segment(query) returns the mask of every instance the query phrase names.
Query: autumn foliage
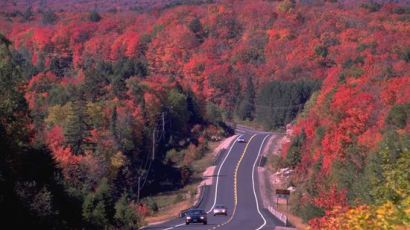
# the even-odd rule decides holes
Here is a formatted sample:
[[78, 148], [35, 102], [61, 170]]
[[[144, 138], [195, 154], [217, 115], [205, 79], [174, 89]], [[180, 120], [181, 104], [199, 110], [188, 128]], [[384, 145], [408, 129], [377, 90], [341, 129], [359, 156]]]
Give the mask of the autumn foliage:
[[[403, 213], [408, 214], [408, 191], [404, 190], [407, 176], [399, 177], [399, 185], [394, 184], [398, 168], [408, 165], [410, 74], [409, 8], [406, 4], [390, 3], [381, 4], [364, 1], [237, 1], [224, 0], [204, 2], [189, 1], [185, 4], [167, 5], [168, 1], [147, 3], [147, 8], [126, 7], [130, 2], [104, 3], [99, 13], [87, 8], [91, 3], [85, 0], [82, 6], [75, 1], [50, 5], [50, 9], [41, 9], [41, 4], [36, 4], [31, 15], [28, 9], [22, 14], [23, 3], [4, 4], [4, 12], [0, 17], [0, 32], [11, 40], [15, 58], [27, 82], [21, 89], [27, 102], [32, 120], [32, 143], [47, 146], [62, 172], [67, 185], [84, 198], [83, 216], [92, 227], [115, 223], [103, 207], [109, 193], [118, 203], [118, 211], [136, 206], [124, 204], [134, 199], [136, 188], [136, 181], [145, 174], [148, 167], [155, 172], [147, 181], [144, 196], [162, 189], [160, 182], [182, 186], [190, 180], [190, 163], [201, 157], [208, 139], [221, 134], [220, 121], [236, 118], [256, 120], [263, 114], [270, 118], [277, 116], [280, 121], [263, 119], [268, 128], [282, 126], [305, 108], [295, 122], [293, 141], [283, 148], [282, 158], [297, 171], [294, 181], [298, 191], [296, 212], [307, 220], [314, 229], [353, 228], [363, 220], [377, 227], [409, 224]], [[285, 98], [282, 106], [266, 100], [270, 88], [272, 99]], [[378, 212], [388, 212], [391, 217], [377, 219]], [[44, 22], [47, 13], [52, 13], [52, 21]], [[287, 97], [283, 89], [295, 89]], [[90, 20], [90, 11], [96, 19]]]

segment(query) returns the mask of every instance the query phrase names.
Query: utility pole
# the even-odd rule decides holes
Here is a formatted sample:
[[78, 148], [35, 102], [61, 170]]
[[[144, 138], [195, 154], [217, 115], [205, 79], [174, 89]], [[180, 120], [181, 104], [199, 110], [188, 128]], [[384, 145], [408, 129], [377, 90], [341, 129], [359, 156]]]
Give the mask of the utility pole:
[[137, 202], [139, 205], [140, 199], [140, 182], [141, 176], [138, 176], [138, 183], [137, 198]]
[[165, 115], [163, 111], [162, 113], [162, 134], [164, 134], [165, 130]]
[[156, 132], [156, 128], [154, 128], [153, 132], [153, 136], [152, 139], [153, 137], [152, 150], [152, 160], [156, 159], [155, 158], [155, 144]]

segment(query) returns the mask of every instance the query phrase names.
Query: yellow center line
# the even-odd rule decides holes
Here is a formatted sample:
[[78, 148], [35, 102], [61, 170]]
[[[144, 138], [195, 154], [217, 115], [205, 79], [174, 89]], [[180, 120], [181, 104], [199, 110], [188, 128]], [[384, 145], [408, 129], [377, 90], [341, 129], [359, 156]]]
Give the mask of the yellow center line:
[[238, 201], [237, 182], [238, 173], [239, 167], [244, 157], [248, 147], [253, 138], [257, 135], [255, 133], [249, 140], [246, 145], [242, 154], [238, 162], [237, 163], [234, 173], [234, 208], [231, 217], [225, 222], [219, 225], [212, 228], [207, 229], [210, 230], [218, 228], [230, 223], [233, 219], [236, 212], [237, 205]]

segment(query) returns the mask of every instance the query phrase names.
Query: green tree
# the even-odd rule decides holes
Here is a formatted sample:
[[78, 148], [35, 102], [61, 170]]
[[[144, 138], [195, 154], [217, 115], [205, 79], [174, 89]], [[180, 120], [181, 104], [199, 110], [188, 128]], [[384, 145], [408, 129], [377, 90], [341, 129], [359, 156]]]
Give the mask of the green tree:
[[123, 229], [132, 229], [141, 227], [141, 220], [140, 218], [134, 209], [130, 206], [130, 202], [126, 193], [124, 193], [121, 197], [115, 204], [115, 213], [114, 218], [117, 222], [117, 226]]
[[148, 197], [145, 201], [146, 204], [152, 212], [153, 213], [154, 213], [158, 212], [159, 208], [157, 203], [152, 197]]
[[99, 13], [95, 10], [93, 10], [89, 13], [88, 18], [91, 22], [99, 22], [102, 18]]
[[135, 149], [137, 142], [136, 144], [134, 128], [135, 127], [133, 118], [132, 118], [131, 114], [127, 114], [121, 119], [117, 119], [116, 132], [116, 138], [120, 148], [124, 153], [130, 152], [130, 151]]
[[81, 217], [81, 206], [76, 198], [71, 197], [62, 186], [61, 173], [48, 150], [43, 147], [34, 148], [30, 142], [30, 133], [27, 129], [32, 121], [29, 116], [27, 105], [24, 99], [22, 86], [25, 82], [20, 71], [21, 67], [16, 63], [9, 49], [10, 42], [0, 34], [0, 147], [1, 151], [0, 158], [0, 210], [3, 224], [19, 229], [33, 228], [44, 229], [66, 228], [71, 229], [79, 229], [83, 223]]
[[322, 45], [319, 45], [315, 47], [315, 51], [316, 55], [320, 56], [324, 58], [327, 57], [328, 53], [328, 49], [327, 47]]
[[15, 135], [16, 140], [21, 140], [25, 137], [27, 137], [27, 133], [25, 126], [28, 122], [28, 116], [27, 118], [28, 110], [27, 105], [22, 91], [17, 90], [25, 83], [21, 73], [19, 65], [17, 66], [9, 49], [11, 42], [0, 33], [0, 122], [3, 126], [7, 135]]
[[185, 133], [187, 130], [188, 124], [191, 114], [188, 110], [187, 103], [187, 96], [180, 92], [176, 89], [172, 89], [168, 94], [167, 99], [167, 105], [169, 109], [170, 107], [170, 112], [169, 116], [171, 120], [171, 124], [172, 134], [178, 137]]
[[199, 18], [197, 17], [196, 17], [189, 23], [188, 27], [195, 35], [197, 39], [199, 42], [203, 42], [206, 35], [205, 31], [204, 30], [201, 22]]
[[47, 25], [48, 24], [53, 24], [57, 21], [58, 17], [51, 9], [48, 9], [42, 12], [42, 20], [41, 20], [43, 24]]
[[105, 227], [109, 222], [108, 209], [110, 205], [111, 201], [111, 191], [106, 178], [103, 178], [100, 183], [95, 192], [92, 192], [86, 195], [83, 202], [82, 215], [85, 220], [92, 225], [100, 227]]
[[287, 13], [290, 12], [295, 8], [296, 4], [295, 0], [283, 0], [285, 1], [281, 1], [277, 6], [277, 10], [283, 13]]
[[245, 94], [240, 104], [239, 105], [238, 112], [239, 118], [242, 120], [247, 120], [245, 119], [253, 120], [254, 117], [253, 114], [255, 110], [255, 91], [252, 79], [251, 77], [248, 77]]
[[208, 102], [206, 108], [206, 114], [207, 120], [216, 124], [221, 121], [223, 120], [222, 113], [219, 107], [213, 103], [212, 102]]
[[410, 118], [410, 103], [406, 103], [408, 104], [397, 105], [393, 106], [388, 115], [386, 118], [386, 123], [397, 128], [401, 128], [402, 129], [406, 127], [407, 123]]
[[71, 105], [67, 112], [66, 118], [64, 126], [64, 135], [66, 144], [70, 146], [75, 154], [79, 154], [83, 150], [84, 138], [86, 136], [85, 131], [84, 109], [84, 105], [79, 101], [74, 101]]
[[23, 19], [26, 23], [27, 22], [32, 20], [34, 15], [32, 9], [32, 8], [30, 5], [29, 8], [28, 6], [22, 14]]
[[267, 128], [280, 127], [292, 121], [301, 110], [310, 97], [320, 86], [320, 82], [316, 81], [302, 80], [300, 81], [287, 82], [279, 81], [274, 81], [263, 86], [258, 94], [256, 101], [256, 119], [267, 127]]
[[104, 100], [106, 96], [107, 92], [106, 87], [109, 83], [107, 78], [104, 74], [98, 73], [96, 70], [92, 69], [90, 70], [86, 70], [84, 74], [85, 74], [85, 77], [84, 82], [81, 87], [82, 87], [82, 91], [85, 93], [84, 97], [93, 102], [100, 100]]
[[410, 136], [407, 134], [401, 135], [393, 130], [389, 130], [385, 135], [377, 155], [380, 159], [380, 166], [378, 175], [373, 175], [373, 177], [378, 176], [380, 177], [372, 182], [373, 188], [371, 191], [377, 204], [387, 201], [391, 201], [396, 204], [400, 203], [410, 195], [408, 188], [408, 183], [410, 176], [408, 170], [400, 171], [400, 170], [409, 166], [410, 162], [409, 150], [410, 148]]
[[288, 151], [286, 156], [285, 163], [288, 167], [292, 167], [293, 168], [301, 161], [302, 149], [303, 144], [306, 138], [306, 135], [303, 129], [301, 133], [293, 139], [290, 147]]
[[365, 9], [366, 9], [370, 12], [376, 12], [380, 10], [382, 6], [382, 5], [376, 2], [371, 1], [371, 2], [364, 3], [360, 6]]

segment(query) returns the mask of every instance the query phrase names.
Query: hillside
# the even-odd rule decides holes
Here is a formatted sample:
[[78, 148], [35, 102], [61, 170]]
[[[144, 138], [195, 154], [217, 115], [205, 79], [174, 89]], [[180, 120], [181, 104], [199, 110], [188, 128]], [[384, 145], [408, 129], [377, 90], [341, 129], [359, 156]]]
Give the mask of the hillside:
[[[81, 215], [70, 216], [59, 203], [60, 195], [41, 204], [57, 208], [49, 213], [36, 213], [37, 207], [26, 207], [30, 217], [43, 216], [45, 227], [65, 222], [67, 227], [141, 224], [141, 217], [151, 208], [148, 204], [137, 205], [138, 180], [151, 172], [140, 195], [146, 197], [182, 186], [190, 181], [192, 161], [201, 157], [212, 138], [228, 134], [222, 121], [237, 119], [257, 122], [269, 129], [282, 127], [296, 118], [294, 140], [283, 151], [282, 166], [295, 168], [297, 173], [292, 182], [297, 191], [294, 197], [298, 204], [293, 211], [310, 223], [313, 228], [333, 229], [348, 220], [354, 225], [359, 225], [362, 217], [377, 228], [382, 224], [392, 226], [409, 224], [409, 181], [410, 53], [410, 6], [405, 2], [398, 3], [337, 1], [226, 1], [212, 3], [157, 7], [142, 5], [142, 10], [130, 10], [126, 0], [115, 10], [110, 10], [115, 4], [108, 1], [98, 9], [89, 1], [64, 1], [70, 10], [60, 11], [61, 2], [44, 9], [37, 4], [28, 9], [21, 1], [0, 15], [0, 29], [2, 36], [1, 99], [15, 95], [12, 101], [0, 104], [5, 116], [22, 121], [23, 127], [15, 127], [6, 119], [1, 119], [2, 135], [9, 138], [25, 129], [26, 137], [16, 142], [47, 153], [60, 175], [56, 182], [67, 194], [46, 183], [32, 185], [20, 175], [9, 176], [17, 184], [10, 187], [10, 193], [19, 188], [15, 199], [28, 201], [33, 197], [51, 193], [46, 188], [55, 188], [52, 192], [75, 200], [74, 205]], [[135, 212], [135, 218], [126, 223], [115, 213], [127, 208]], [[1, 161], [11, 170], [19, 160], [9, 156]], [[387, 217], [378, 217], [377, 212], [389, 212]], [[13, 82], [11, 76], [20, 76], [18, 82]], [[25, 152], [20, 147], [6, 146]]]

